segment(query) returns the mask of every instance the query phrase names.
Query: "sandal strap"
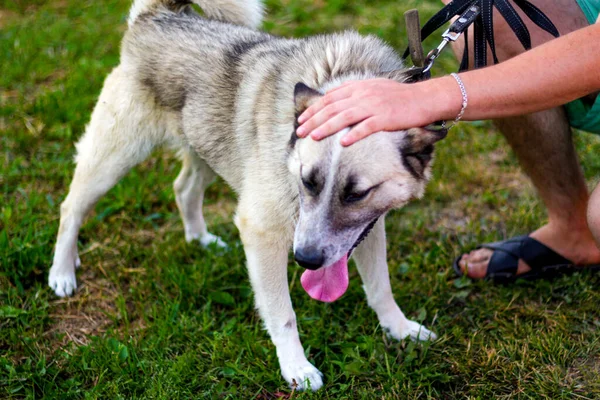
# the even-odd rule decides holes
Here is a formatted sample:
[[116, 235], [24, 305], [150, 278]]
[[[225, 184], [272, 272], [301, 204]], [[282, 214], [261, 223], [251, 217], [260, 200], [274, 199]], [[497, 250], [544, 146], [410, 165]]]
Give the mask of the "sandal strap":
[[521, 258], [533, 269], [540, 269], [547, 266], [570, 265], [574, 265], [574, 263], [560, 255], [542, 243], [528, 236], [527, 239], [522, 242], [521, 253]]
[[490, 278], [509, 278], [516, 275], [518, 268], [518, 263], [520, 252], [521, 242], [528, 236], [518, 236], [507, 240], [483, 244], [477, 247], [477, 249], [484, 248], [493, 250], [493, 252], [488, 265], [486, 276]]
[[481, 245], [477, 248], [485, 248], [493, 250], [492, 256], [488, 265], [487, 277], [510, 277], [516, 275], [518, 267], [518, 260], [521, 259], [527, 263], [533, 270], [538, 270], [548, 266], [567, 265], [574, 265], [571, 261], [563, 257], [545, 245], [527, 235], [523, 235], [509, 239], [505, 241], [495, 242]]

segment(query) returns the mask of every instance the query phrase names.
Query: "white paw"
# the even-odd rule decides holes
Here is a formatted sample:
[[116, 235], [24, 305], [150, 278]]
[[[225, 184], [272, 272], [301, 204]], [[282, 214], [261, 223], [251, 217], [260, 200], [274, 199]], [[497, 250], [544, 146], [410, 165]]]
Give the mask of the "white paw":
[[323, 386], [323, 374], [310, 363], [306, 359], [295, 363], [289, 363], [281, 366], [282, 375], [294, 390], [310, 390], [315, 391]]
[[399, 326], [395, 327], [397, 329], [388, 328], [388, 333], [394, 338], [398, 340], [402, 340], [406, 338], [419, 341], [436, 340], [438, 336], [433, 332], [429, 330], [422, 325], [414, 321], [406, 320], [407, 321]]
[[201, 245], [206, 248], [212, 245], [216, 246], [218, 248], [226, 249], [228, 246], [221, 238], [217, 236], [210, 233], [206, 233], [206, 234], [199, 237], [194, 238], [194, 239], [199, 240]]
[[55, 294], [60, 297], [71, 296], [74, 292], [77, 287], [75, 272], [73, 268], [69, 271], [68, 269], [66, 272], [64, 268], [59, 268], [54, 266], [50, 269], [48, 283], [50, 287], [54, 290]]

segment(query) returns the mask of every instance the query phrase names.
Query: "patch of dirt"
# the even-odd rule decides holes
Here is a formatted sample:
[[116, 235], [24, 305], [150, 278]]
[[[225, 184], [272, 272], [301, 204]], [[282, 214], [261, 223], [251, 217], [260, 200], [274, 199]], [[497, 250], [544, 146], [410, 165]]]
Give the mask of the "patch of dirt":
[[3, 29], [8, 23], [17, 19], [19, 14], [15, 12], [7, 10], [0, 9], [0, 29]]
[[482, 170], [485, 171], [487, 177], [491, 177], [496, 184], [496, 190], [506, 189], [513, 190], [520, 193], [526, 190], [533, 190], [533, 186], [528, 178], [521, 169], [520, 167], [507, 167], [506, 164], [510, 154], [510, 150], [508, 146], [501, 146], [490, 152], [482, 154], [478, 160], [482, 165]]
[[461, 230], [465, 228], [468, 224], [472, 216], [468, 216], [466, 208], [454, 203], [463, 203], [459, 201], [460, 202], [454, 202], [448, 206], [445, 207], [437, 213], [437, 218], [435, 222], [435, 229], [442, 228], [447, 231], [452, 230]]
[[454, 181], [438, 181], [439, 188], [449, 194], [455, 194], [466, 191], [470, 194], [479, 194], [490, 189], [495, 191], [506, 190], [519, 194], [524, 192], [533, 190], [533, 186], [527, 177], [519, 167], [508, 167], [502, 163], [504, 159], [499, 150], [494, 152], [481, 155], [480, 157], [465, 160], [460, 171], [461, 179]]
[[584, 394], [593, 392], [596, 393], [600, 392], [600, 356], [597, 355], [587, 359], [580, 358], [575, 361], [572, 366], [568, 368], [565, 379], [566, 383], [570, 386], [573, 386], [576, 392], [579, 393]]
[[39, 86], [39, 90], [52, 88], [57, 81], [63, 80], [67, 77], [68, 73], [67, 69], [57, 69], [48, 74], [48, 75], [36, 80], [35, 83]]
[[[63, 337], [52, 343], [53, 351], [73, 343], [80, 346], [89, 344], [91, 336], [101, 336], [113, 324], [113, 320], [110, 316], [116, 316], [119, 312], [115, 301], [122, 290], [118, 290], [107, 278], [98, 275], [96, 270], [89, 269], [78, 275], [78, 288], [76, 294], [72, 297], [53, 301], [50, 316], [56, 322], [43, 335], [48, 336]], [[129, 325], [134, 329], [143, 329], [143, 323], [134, 322]]]
[[66, 0], [12, 0], [13, 6], [18, 12], [12, 12], [13, 16], [17, 17], [26, 16], [31, 14], [35, 12], [42, 7], [48, 7], [55, 10], [61, 10], [65, 9], [69, 7], [69, 2]]
[[51, 1], [50, 4], [52, 7], [57, 9], [66, 8], [69, 6], [69, 2], [65, 0], [53, 0], [55, 1]]
[[510, 155], [508, 146], [501, 146], [491, 152], [483, 153], [471, 158], [462, 161], [459, 173], [461, 177], [455, 180], [439, 179], [432, 183], [436, 186], [432, 191], [441, 193], [452, 200], [442, 208], [434, 210], [435, 216], [432, 228], [439, 229], [440, 227], [452, 231], [464, 231], [470, 221], [499, 212], [494, 205], [490, 203], [488, 193], [493, 196], [497, 193], [507, 192], [510, 197], [534, 196], [535, 190], [529, 179], [519, 167], [507, 165], [507, 160]]

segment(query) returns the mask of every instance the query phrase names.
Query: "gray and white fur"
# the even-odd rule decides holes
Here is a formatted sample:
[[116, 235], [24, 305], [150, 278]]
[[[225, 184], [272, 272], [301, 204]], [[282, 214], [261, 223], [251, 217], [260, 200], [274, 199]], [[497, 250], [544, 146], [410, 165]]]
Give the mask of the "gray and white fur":
[[401, 61], [393, 49], [374, 36], [363, 36], [350, 32], [299, 39], [280, 38], [255, 30], [261, 21], [262, 5], [259, 0], [195, 0], [205, 14], [200, 17], [185, 0], [135, 0], [128, 20], [129, 28], [122, 42], [121, 63], [108, 75], [86, 131], [77, 144], [76, 168], [68, 195], [61, 206], [60, 227], [48, 283], [58, 296], [71, 296], [76, 288], [75, 269], [80, 265], [76, 242], [81, 223], [100, 197], [160, 145], [180, 149], [184, 166], [173, 184], [187, 239], [226, 246], [221, 239], [207, 232], [202, 212], [204, 190], [218, 173], [236, 192], [239, 198], [235, 219], [246, 253], [248, 270], [258, 310], [275, 345], [284, 379], [299, 389], [317, 389], [322, 386], [322, 374], [306, 359], [299, 337], [287, 283], [288, 251], [293, 246], [298, 263], [310, 268], [325, 267], [349, 252], [370, 224], [380, 218], [367, 238], [352, 253], [364, 283], [368, 303], [375, 311], [382, 326], [395, 338], [429, 339], [436, 336], [421, 325], [406, 318], [393, 298], [387, 269], [384, 213], [422, 195], [430, 174], [433, 143], [444, 136], [421, 129], [375, 134], [349, 147], [341, 148], [338, 134], [319, 142], [295, 137], [296, 117], [323, 93], [349, 80], [385, 77], [401, 81], [408, 79]]

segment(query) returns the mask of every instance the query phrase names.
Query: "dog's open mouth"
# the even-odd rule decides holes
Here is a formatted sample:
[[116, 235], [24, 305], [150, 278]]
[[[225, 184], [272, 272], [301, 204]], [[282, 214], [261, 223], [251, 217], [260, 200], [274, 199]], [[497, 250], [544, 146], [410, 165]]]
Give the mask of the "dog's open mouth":
[[376, 217], [364, 230], [347, 253], [340, 259], [331, 265], [315, 270], [306, 270], [301, 277], [301, 283], [306, 292], [314, 299], [325, 302], [332, 302], [340, 298], [346, 292], [349, 283], [348, 266], [348, 260], [355, 248], [363, 241], [374, 226], [377, 221]]

